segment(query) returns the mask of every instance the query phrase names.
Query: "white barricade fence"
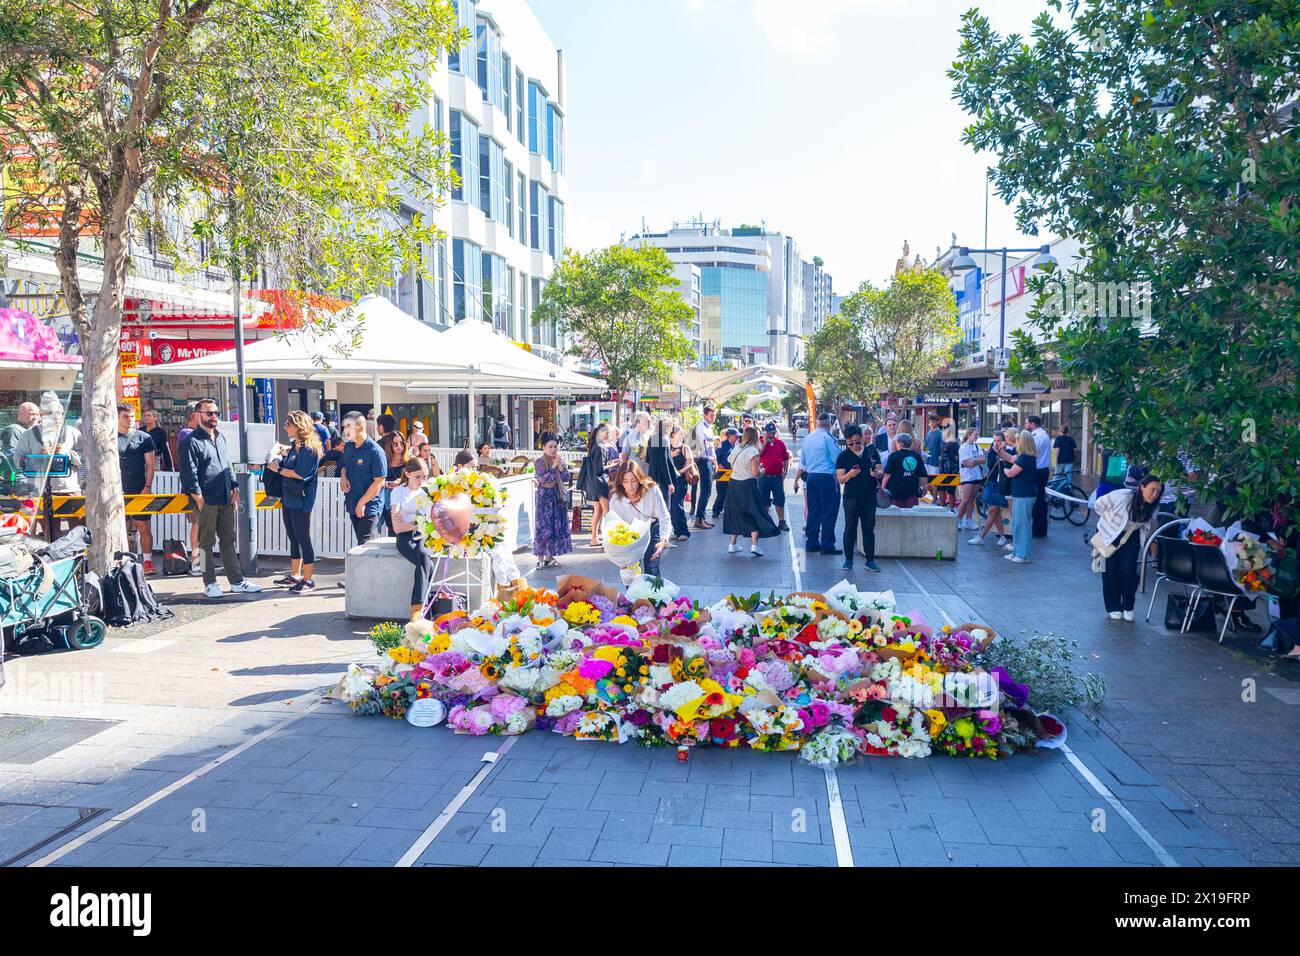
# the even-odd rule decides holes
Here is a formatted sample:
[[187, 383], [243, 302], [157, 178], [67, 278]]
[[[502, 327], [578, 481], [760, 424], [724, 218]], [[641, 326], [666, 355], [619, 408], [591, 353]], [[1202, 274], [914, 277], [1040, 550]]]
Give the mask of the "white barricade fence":
[[[340, 478], [318, 478], [316, 498], [310, 521], [312, 541], [318, 558], [343, 558], [357, 542], [345, 510]], [[507, 491], [506, 511], [508, 516], [506, 545], [511, 552], [531, 546], [535, 500], [533, 475], [520, 475], [499, 479], [500, 486]], [[286, 556], [290, 551], [281, 508], [256, 510], [256, 534], [259, 555]], [[151, 523], [156, 548], [161, 551], [163, 540], [178, 539], [188, 548], [191, 523], [183, 513], [153, 516]], [[152, 491], [161, 494], [180, 493], [179, 473], [174, 472], [155, 472]]]

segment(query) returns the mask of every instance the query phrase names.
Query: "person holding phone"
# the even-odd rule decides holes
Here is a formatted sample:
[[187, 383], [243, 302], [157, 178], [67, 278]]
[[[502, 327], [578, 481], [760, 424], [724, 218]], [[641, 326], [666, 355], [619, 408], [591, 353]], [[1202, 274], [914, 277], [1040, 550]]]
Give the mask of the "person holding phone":
[[845, 429], [846, 448], [839, 455], [835, 463], [836, 480], [842, 487], [845, 518], [843, 549], [844, 553], [843, 570], [852, 571], [858, 529], [861, 528], [866, 567], [870, 571], [878, 573], [882, 570], [875, 561], [874, 534], [878, 484], [884, 472], [879, 453], [874, 443], [867, 443], [860, 426], [851, 423]]

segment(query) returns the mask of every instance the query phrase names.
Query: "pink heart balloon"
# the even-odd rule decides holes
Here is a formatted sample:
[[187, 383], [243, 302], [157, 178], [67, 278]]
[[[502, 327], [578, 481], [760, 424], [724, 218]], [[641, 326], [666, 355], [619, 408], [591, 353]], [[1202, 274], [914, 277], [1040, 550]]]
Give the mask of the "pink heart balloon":
[[468, 495], [461, 493], [436, 501], [432, 513], [435, 527], [440, 535], [448, 542], [453, 545], [461, 542], [470, 528], [473, 508]]

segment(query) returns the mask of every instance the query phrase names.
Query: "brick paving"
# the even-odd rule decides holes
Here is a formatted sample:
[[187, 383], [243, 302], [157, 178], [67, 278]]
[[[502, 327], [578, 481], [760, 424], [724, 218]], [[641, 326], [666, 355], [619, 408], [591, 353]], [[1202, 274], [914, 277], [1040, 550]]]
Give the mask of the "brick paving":
[[[341, 618], [341, 591], [325, 588], [299, 600], [276, 592], [215, 607], [210, 614], [139, 638], [115, 631], [103, 649], [23, 660], [22, 679], [0, 691], [0, 713], [103, 717], [121, 723], [34, 765], [0, 765], [0, 843], [0, 860], [57, 831], [68, 819], [34, 807], [124, 809], [264, 731], [272, 735], [57, 861], [57, 865], [393, 865], [483, 766], [482, 754], [501, 745], [499, 738], [470, 738], [378, 718], [356, 718], [319, 695], [347, 661], [366, 655], [365, 624]], [[995, 549], [960, 546], [957, 561], [881, 561], [885, 573], [852, 572], [862, 589], [894, 589], [900, 607], [985, 621], [1006, 634], [1051, 629], [1078, 639], [1084, 665], [1106, 675], [1111, 693], [1096, 715], [1068, 714], [1070, 749], [1179, 866], [1300, 863], [1300, 831], [1292, 821], [1300, 786], [1296, 669], [1274, 671], [1246, 637], [1179, 636], [1152, 625], [1107, 620], [1079, 531], [1056, 523], [1028, 566], [1011, 567]], [[698, 749], [682, 764], [675, 753], [529, 733], [518, 738], [416, 862], [426, 866], [828, 866], [838, 864], [826, 775], [788, 755]], [[1002, 761], [871, 759], [836, 771], [852, 862], [858, 866], [1161, 865], [1156, 853], [1060, 752], [1039, 752]], [[840, 579], [839, 558], [791, 552], [787, 537], [770, 540], [765, 558], [726, 554], [721, 529], [699, 533], [666, 554], [662, 572], [705, 602], [736, 591], [824, 589]], [[81, 672], [99, 675], [101, 698], [88, 704], [39, 695], [40, 679]], [[615, 570], [597, 552], [581, 547], [558, 568], [528, 575], [537, 584], [575, 570], [613, 582]], [[189, 599], [198, 584], [186, 578], [159, 586]], [[132, 641], [174, 641], [160, 650], [125, 654]], [[789, 499], [798, 546], [802, 499]], [[61, 839], [68, 840], [108, 818], [104, 813]]]

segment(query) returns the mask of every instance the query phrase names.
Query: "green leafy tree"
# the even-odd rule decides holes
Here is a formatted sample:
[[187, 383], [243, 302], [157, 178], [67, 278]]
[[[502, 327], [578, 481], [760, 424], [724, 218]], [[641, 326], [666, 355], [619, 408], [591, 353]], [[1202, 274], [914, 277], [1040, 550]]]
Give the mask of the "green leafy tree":
[[[428, 224], [399, 217], [403, 195], [435, 203], [448, 178], [439, 138], [410, 121], [429, 93], [429, 72], [441, 49], [467, 41], [447, 0], [109, 0], [89, 6], [56, 0], [0, 0], [0, 142], [9, 160], [40, 173], [4, 198], [7, 227], [36, 226], [57, 234], [55, 258], [68, 311], [83, 343], [83, 422], [92, 564], [103, 570], [114, 551], [126, 548], [114, 405], [123, 298], [130, 269], [129, 236], [165, 211], [178, 213], [213, 247], [207, 259], [236, 269], [263, 265], [287, 286], [348, 293], [390, 282], [394, 269], [420, 260], [421, 245], [437, 235]], [[86, 277], [79, 254], [89, 250], [103, 259], [100, 277]], [[197, 237], [174, 236], [176, 249]]]
[[1039, 375], [1050, 358], [1070, 380], [1088, 384], [1086, 399], [1102, 443], [1145, 461], [1161, 475], [1183, 479], [1185, 458], [1195, 466], [1199, 490], [1253, 514], [1281, 494], [1300, 495], [1297, 376], [1300, 372], [1300, 241], [1300, 158], [1295, 109], [1300, 93], [1300, 8], [1289, 2], [1210, 4], [1189, 0], [1094, 0], [1063, 13], [1058, 1], [1033, 21], [1030, 37], [998, 35], [978, 10], [964, 15], [960, 53], [950, 72], [957, 100], [974, 117], [964, 142], [999, 155], [994, 180], [1003, 199], [1016, 202], [1021, 229], [1042, 226], [1077, 239], [1084, 252], [1083, 267], [1037, 281], [1036, 336], [1016, 336], [1023, 373]]
[[670, 380], [676, 369], [696, 358], [686, 336], [694, 313], [682, 298], [671, 260], [661, 248], [615, 245], [587, 254], [569, 250], [554, 270], [532, 315], [535, 323], [554, 322], [569, 341], [568, 354], [601, 364], [601, 374], [611, 388], [620, 392], [636, 386], [655, 385]]
[[829, 317], [807, 343], [803, 366], [824, 404], [842, 398], [871, 402], [881, 395], [918, 394], [951, 357], [953, 345], [960, 337], [955, 298], [945, 278], [935, 270], [896, 273], [882, 290], [864, 282], [856, 292], [846, 297], [839, 314]]

